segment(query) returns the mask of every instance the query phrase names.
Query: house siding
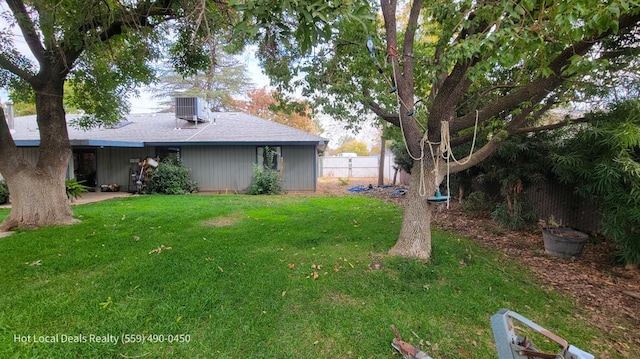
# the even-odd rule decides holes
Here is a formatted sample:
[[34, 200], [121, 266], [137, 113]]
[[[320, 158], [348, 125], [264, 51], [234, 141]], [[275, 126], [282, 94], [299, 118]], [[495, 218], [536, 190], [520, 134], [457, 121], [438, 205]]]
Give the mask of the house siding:
[[135, 191], [136, 187], [131, 175], [132, 171], [137, 171], [139, 168], [137, 163], [131, 163], [129, 159], [138, 159], [142, 160], [148, 156], [155, 156], [154, 148], [147, 147], [143, 148], [104, 147], [97, 149], [97, 179], [98, 185], [106, 185], [119, 184], [121, 191]]
[[317, 154], [315, 148], [311, 146], [283, 146], [282, 150], [283, 166], [282, 170], [283, 188], [286, 191], [316, 191], [317, 165]]
[[[198, 183], [200, 191], [237, 192], [248, 192], [254, 176], [253, 167], [256, 162], [257, 146], [183, 146], [181, 152], [182, 160], [184, 165], [192, 170], [192, 179]], [[314, 146], [282, 146], [283, 167], [282, 171], [283, 187], [284, 191], [316, 191], [316, 151]]]
[[[253, 167], [256, 162], [257, 146], [182, 146], [180, 154], [184, 165], [191, 169], [191, 177], [198, 185], [200, 191], [208, 191], [230, 193], [243, 193], [249, 190], [254, 176]], [[94, 149], [96, 153], [96, 173], [98, 186], [115, 184], [119, 185], [121, 191], [136, 191], [136, 186], [132, 173], [139, 170], [138, 164], [130, 161], [134, 159], [142, 159], [156, 156], [156, 147], [148, 146], [143, 148], [106, 147], [102, 148], [90, 147], [80, 147], [76, 149]], [[283, 191], [316, 191], [316, 182], [318, 157], [314, 146], [282, 146], [282, 169]], [[23, 147], [19, 149], [22, 157], [33, 163], [37, 162], [37, 147]], [[73, 161], [70, 162], [68, 178], [73, 178]]]
[[200, 191], [246, 192], [250, 186], [253, 176], [253, 163], [255, 163], [256, 151], [254, 146], [183, 146], [181, 150], [181, 156], [183, 164], [191, 170], [192, 179], [197, 183]]

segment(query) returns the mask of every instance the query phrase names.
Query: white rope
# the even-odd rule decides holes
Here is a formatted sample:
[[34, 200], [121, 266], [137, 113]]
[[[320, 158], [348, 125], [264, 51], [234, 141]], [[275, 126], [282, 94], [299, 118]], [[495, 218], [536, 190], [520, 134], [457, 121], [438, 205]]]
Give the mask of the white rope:
[[[476, 115], [474, 129], [474, 133], [471, 146], [469, 156], [463, 161], [458, 161], [453, 154], [452, 150], [450, 134], [448, 121], [442, 121], [441, 123], [441, 148], [444, 148], [444, 151], [447, 151], [447, 158], [450, 157], [452, 158], [454, 162], [460, 165], [463, 165], [469, 162], [473, 153], [477, 137], [478, 123], [479, 112], [476, 109]], [[445, 146], [442, 146], [443, 142]]]
[[[419, 161], [420, 165], [419, 190], [419, 194], [422, 198], [427, 196], [426, 182], [424, 168], [425, 142], [429, 145], [430, 152], [434, 166], [434, 179], [436, 191], [438, 190], [439, 161], [440, 155], [434, 153], [432, 145], [438, 145], [440, 154], [446, 159], [447, 167], [447, 196], [447, 208], [449, 208], [451, 194], [450, 193], [450, 161], [452, 158], [455, 163], [462, 165], [469, 162], [473, 153], [477, 136], [479, 111], [476, 109], [476, 114], [473, 138], [469, 156], [462, 162], [457, 160], [453, 154], [450, 135], [449, 121], [441, 121], [441, 141], [438, 143], [428, 141], [428, 131], [425, 130], [423, 137], [420, 141], [420, 157], [415, 157], [409, 149], [406, 138], [403, 125], [403, 114], [401, 110], [403, 106], [408, 109], [410, 109], [404, 102], [398, 93], [397, 76], [396, 68], [394, 59], [391, 59], [393, 75], [393, 87], [395, 90], [397, 102], [400, 128], [405, 148], [410, 157], [415, 161]], [[407, 117], [412, 116], [407, 113]], [[397, 56], [387, 55], [393, 57]]]

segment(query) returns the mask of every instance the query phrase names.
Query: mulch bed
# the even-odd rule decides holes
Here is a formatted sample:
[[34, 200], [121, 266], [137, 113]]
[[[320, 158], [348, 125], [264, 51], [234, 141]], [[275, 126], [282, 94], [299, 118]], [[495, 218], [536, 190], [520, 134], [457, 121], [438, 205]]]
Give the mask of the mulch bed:
[[[512, 231], [501, 228], [494, 221], [487, 217], [479, 217], [473, 218], [465, 215], [453, 202], [447, 210], [446, 205], [440, 206], [434, 211], [432, 224], [439, 229], [454, 232], [477, 241], [489, 247], [498, 248], [505, 256], [519, 261], [527, 266], [542, 286], [555, 289], [571, 297], [581, 310], [577, 315], [588, 322], [610, 334], [609, 338], [601, 338], [600, 344], [616, 351], [626, 358], [640, 358], [640, 298], [635, 297], [640, 294], [640, 269], [628, 269], [616, 263], [613, 245], [607, 242], [588, 242], [580, 258], [576, 260], [553, 257], [545, 253], [540, 230], [530, 231]], [[376, 189], [361, 194], [403, 205], [405, 196], [393, 195], [391, 189]]]

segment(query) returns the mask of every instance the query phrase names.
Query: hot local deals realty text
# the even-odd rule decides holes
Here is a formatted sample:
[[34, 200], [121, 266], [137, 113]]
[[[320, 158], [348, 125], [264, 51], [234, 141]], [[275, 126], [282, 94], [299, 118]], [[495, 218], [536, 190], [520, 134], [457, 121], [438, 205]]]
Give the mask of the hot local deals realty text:
[[111, 335], [82, 334], [70, 335], [66, 334], [44, 335], [35, 335], [32, 334], [28, 335], [14, 335], [14, 342], [27, 343], [95, 343], [118, 344], [120, 340], [119, 336]]

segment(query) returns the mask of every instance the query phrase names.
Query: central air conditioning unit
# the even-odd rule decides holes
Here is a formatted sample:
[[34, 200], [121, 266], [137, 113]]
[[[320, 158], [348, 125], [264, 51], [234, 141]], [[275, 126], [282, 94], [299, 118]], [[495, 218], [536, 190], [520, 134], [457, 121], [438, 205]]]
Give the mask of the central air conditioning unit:
[[200, 122], [208, 121], [209, 117], [209, 110], [206, 101], [200, 98], [196, 97], [175, 97], [175, 114], [176, 118], [189, 121]]

